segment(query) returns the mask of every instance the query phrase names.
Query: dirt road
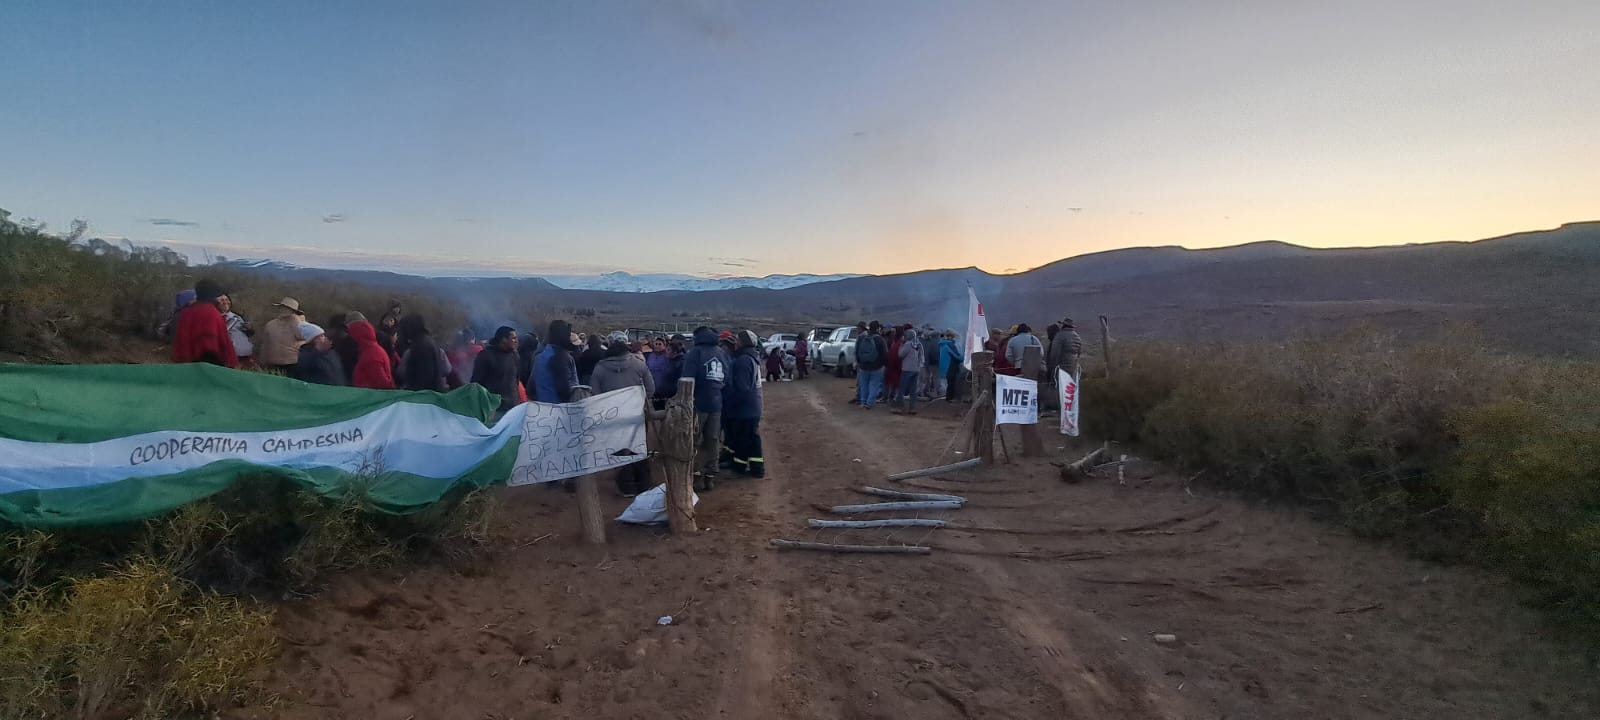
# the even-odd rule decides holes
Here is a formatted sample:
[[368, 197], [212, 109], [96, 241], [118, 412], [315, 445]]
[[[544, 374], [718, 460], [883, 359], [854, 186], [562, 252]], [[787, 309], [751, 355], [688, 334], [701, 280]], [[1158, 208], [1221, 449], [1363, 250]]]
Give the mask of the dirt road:
[[[504, 489], [503, 539], [493, 557], [470, 567], [344, 578], [320, 598], [287, 606], [280, 621], [291, 642], [274, 678], [283, 702], [240, 715], [293, 718], [920, 718], [1470, 718], [1593, 717], [1600, 713], [1600, 690], [1576, 648], [1555, 643], [1502, 583], [1480, 574], [1413, 561], [1293, 515], [1185, 489], [1181, 479], [1153, 471], [1065, 486], [1043, 458], [916, 484], [965, 494], [968, 507], [938, 515], [968, 529], [839, 532], [805, 529], [815, 505], [867, 501], [853, 486], [886, 484], [885, 474], [930, 465], [965, 408], [937, 405], [913, 418], [847, 405], [848, 383], [820, 379], [767, 385], [765, 432], [771, 476], [763, 481], [730, 481], [701, 498], [701, 535], [675, 538], [664, 531], [618, 526], [604, 549], [578, 545], [571, 496], [543, 488]], [[937, 547], [931, 556], [854, 556], [770, 551], [772, 539], [923, 543]], [[1047, 443], [1054, 454], [1079, 452]], [[607, 493], [615, 511], [626, 502]]]

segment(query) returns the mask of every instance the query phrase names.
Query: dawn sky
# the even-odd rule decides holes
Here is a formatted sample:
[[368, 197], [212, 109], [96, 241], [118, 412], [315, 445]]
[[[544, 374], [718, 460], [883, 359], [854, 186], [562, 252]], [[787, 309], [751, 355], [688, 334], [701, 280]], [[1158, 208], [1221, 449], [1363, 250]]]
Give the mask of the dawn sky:
[[81, 216], [100, 234], [314, 264], [342, 251], [384, 267], [455, 261], [519, 272], [613, 270], [707, 273], [886, 272], [973, 265], [992, 271], [1028, 268], [1070, 255], [1134, 245], [1218, 246], [1273, 238], [1317, 247], [1472, 239], [1600, 217], [1600, 3], [1595, 0], [1465, 0], [1013, 2], [880, 0], [845, 2], [166, 2], [10, 0], [0, 4], [0, 207], [62, 227]]

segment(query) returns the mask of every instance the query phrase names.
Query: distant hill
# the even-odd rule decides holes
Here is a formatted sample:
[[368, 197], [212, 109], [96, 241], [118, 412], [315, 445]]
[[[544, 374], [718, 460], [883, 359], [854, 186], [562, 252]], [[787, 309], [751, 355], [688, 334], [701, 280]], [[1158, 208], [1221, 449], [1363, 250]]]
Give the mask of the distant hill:
[[507, 318], [591, 309], [600, 322], [703, 321], [771, 328], [872, 319], [956, 327], [965, 322], [968, 284], [979, 294], [994, 325], [1029, 322], [1037, 329], [1068, 315], [1086, 329], [1100, 315], [1110, 316], [1115, 335], [1186, 340], [1275, 340], [1300, 335], [1323, 335], [1360, 323], [1372, 323], [1404, 333], [1429, 333], [1456, 322], [1478, 328], [1488, 342], [1548, 354], [1600, 356], [1600, 221], [1471, 242], [1451, 242], [1365, 248], [1312, 249], [1275, 241], [1201, 250], [1167, 247], [1130, 248], [1068, 258], [1016, 275], [994, 275], [972, 268], [933, 270], [898, 275], [853, 277], [778, 289], [754, 287], [700, 291], [684, 289], [644, 293], [564, 289], [540, 279], [419, 278], [388, 273], [259, 268], [263, 272], [326, 273], [329, 281], [366, 283], [445, 295], [471, 306], [473, 317]]

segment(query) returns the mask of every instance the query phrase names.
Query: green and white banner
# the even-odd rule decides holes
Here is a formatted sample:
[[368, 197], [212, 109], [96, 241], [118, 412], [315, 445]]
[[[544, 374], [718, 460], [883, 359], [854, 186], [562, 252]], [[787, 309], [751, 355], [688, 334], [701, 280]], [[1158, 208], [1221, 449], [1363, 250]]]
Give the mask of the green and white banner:
[[509, 478], [523, 432], [524, 410], [520, 407], [493, 427], [485, 425], [499, 399], [476, 385], [449, 393], [380, 391], [312, 385], [281, 377], [189, 364], [133, 366], [0, 366], [0, 520], [25, 527], [54, 527], [114, 523], [153, 516], [221, 491], [242, 477], [267, 475], [291, 479], [327, 496], [339, 496], [354, 478], [364, 478], [368, 495], [379, 510], [403, 514], [428, 506], [461, 482], [480, 487]]

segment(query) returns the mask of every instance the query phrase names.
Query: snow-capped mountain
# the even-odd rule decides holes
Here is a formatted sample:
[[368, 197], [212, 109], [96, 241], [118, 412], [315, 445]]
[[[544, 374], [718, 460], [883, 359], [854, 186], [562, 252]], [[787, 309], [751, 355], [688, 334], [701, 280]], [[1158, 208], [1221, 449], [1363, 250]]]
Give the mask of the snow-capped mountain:
[[[635, 293], [666, 291], [705, 291], [735, 289], [748, 287], [777, 290], [816, 283], [855, 277], [860, 275], [820, 275], [806, 274], [784, 275], [776, 274], [758, 278], [748, 277], [702, 277], [680, 274], [635, 274], [619, 271], [594, 275], [537, 275], [487, 270], [463, 273], [457, 267], [453, 273], [417, 272], [408, 268], [398, 274], [414, 274], [422, 277], [467, 279], [485, 278], [539, 279], [561, 289]], [[228, 266], [271, 273], [289, 273], [313, 269], [283, 261], [267, 259], [236, 259], [225, 261]], [[377, 270], [374, 272], [395, 272], [391, 270]]]
[[759, 278], [747, 277], [700, 277], [677, 274], [636, 274], [619, 271], [594, 276], [590, 275], [543, 275], [544, 279], [561, 288], [636, 293], [667, 291], [700, 291], [723, 290], [749, 287], [775, 290], [854, 277], [859, 275], [818, 275], [806, 274], [784, 275], [774, 274]]

